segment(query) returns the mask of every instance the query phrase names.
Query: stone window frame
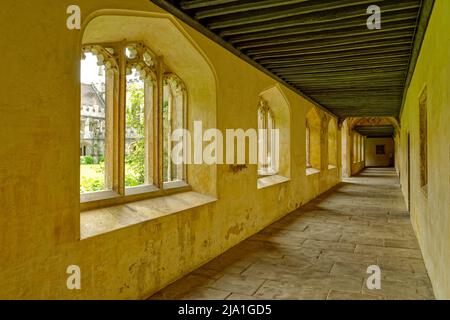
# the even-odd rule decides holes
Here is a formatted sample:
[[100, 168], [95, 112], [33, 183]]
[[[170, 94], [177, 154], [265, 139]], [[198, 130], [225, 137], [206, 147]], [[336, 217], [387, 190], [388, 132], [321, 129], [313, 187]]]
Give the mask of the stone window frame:
[[358, 151], [357, 149], [358, 155], [358, 161], [359, 163], [362, 162], [362, 157], [361, 153], [362, 147], [362, 137], [360, 134], [358, 137]]
[[357, 132], [353, 132], [352, 137], [352, 154], [351, 152], [352, 158], [352, 162], [353, 164], [357, 164], [358, 162], [357, 149], [358, 151], [358, 137], [356, 133]]
[[428, 177], [428, 98], [427, 87], [425, 86], [421, 93], [419, 97], [419, 154], [420, 182], [420, 186], [425, 195], [427, 195]]
[[365, 136], [362, 136], [361, 139], [362, 139], [361, 142], [361, 161], [364, 162], [365, 162]]
[[337, 143], [337, 138], [338, 134], [337, 125], [334, 119], [332, 119], [332, 118], [328, 120], [327, 129], [327, 137], [328, 145], [327, 143], [328, 163], [328, 168], [333, 168], [337, 167], [338, 162], [337, 149], [338, 148]]
[[[275, 154], [274, 134], [272, 130], [276, 129], [275, 115], [273, 111], [268, 104], [264, 99], [260, 98], [257, 111], [258, 115], [258, 178], [277, 175], [278, 173], [276, 161], [273, 157]], [[261, 159], [267, 159], [267, 161], [261, 161]]]
[[306, 126], [309, 130], [309, 161], [310, 167], [306, 166], [306, 175], [309, 175], [319, 173], [321, 170], [326, 169], [327, 165], [324, 163], [325, 159], [321, 159], [323, 158], [322, 151], [323, 141], [325, 137], [327, 129], [325, 123], [325, 118], [319, 113], [321, 112], [314, 107], [307, 112], [306, 117]]
[[[188, 183], [186, 164], [183, 165], [183, 181], [163, 182], [163, 133], [162, 117], [163, 91], [164, 83], [171, 79], [176, 79], [177, 85], [182, 92], [183, 100], [182, 112], [184, 130], [187, 126], [187, 119], [188, 97], [186, 86], [182, 80], [164, 63], [163, 57], [158, 57], [150, 48], [139, 41], [124, 41], [119, 42], [86, 44], [82, 46], [82, 52], [95, 52], [102, 62], [110, 76], [106, 94], [109, 98], [110, 118], [106, 123], [109, 141], [106, 146], [105, 171], [107, 191], [92, 192], [80, 194], [80, 211], [92, 210], [100, 207], [111, 206], [150, 198], [159, 197], [193, 190]], [[149, 184], [136, 187], [125, 188], [125, 140], [126, 78], [127, 73], [131, 67], [139, 68], [142, 78], [153, 86], [151, 102], [145, 101], [151, 106], [150, 129], [145, 131], [146, 141], [150, 142], [148, 157], [146, 157], [147, 168], [152, 168], [145, 173], [149, 175]], [[125, 50], [129, 47], [137, 49], [135, 58], [127, 57]]]
[[311, 150], [310, 146], [311, 142], [311, 130], [308, 121], [306, 121], [305, 130], [306, 130], [305, 135], [306, 133], [306, 167], [307, 169], [312, 168], [311, 161]]

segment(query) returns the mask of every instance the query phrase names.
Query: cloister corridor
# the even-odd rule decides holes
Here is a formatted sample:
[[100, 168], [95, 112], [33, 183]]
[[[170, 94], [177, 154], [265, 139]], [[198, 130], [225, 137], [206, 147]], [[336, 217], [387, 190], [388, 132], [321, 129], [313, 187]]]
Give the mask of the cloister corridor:
[[[231, 249], [212, 261], [157, 293], [150, 299], [318, 299], [434, 299], [431, 285], [400, 189], [398, 178], [393, 168], [367, 168], [356, 176], [346, 179], [336, 187]], [[381, 270], [381, 289], [369, 290], [366, 285], [367, 269], [371, 265], [378, 265]]]
[[4, 44], [0, 81], [0, 142], [0, 300], [142, 300], [155, 315], [160, 307], [165, 318], [216, 319], [276, 317], [288, 304], [305, 313], [303, 300], [318, 300], [329, 305], [328, 300], [450, 300], [450, 5], [450, 0], [62, 0], [2, 1], [0, 43]]

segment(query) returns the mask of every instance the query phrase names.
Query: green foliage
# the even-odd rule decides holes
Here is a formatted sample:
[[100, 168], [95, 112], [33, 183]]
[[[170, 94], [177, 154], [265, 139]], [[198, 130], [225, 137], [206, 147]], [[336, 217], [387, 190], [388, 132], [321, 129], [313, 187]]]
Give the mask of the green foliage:
[[133, 186], [138, 186], [143, 184], [144, 182], [144, 180], [139, 180], [139, 178], [136, 178], [135, 175], [133, 175], [129, 173], [129, 174], [125, 176], [125, 185], [130, 187]]
[[95, 167], [94, 165], [94, 169], [96, 173], [101, 175], [104, 176], [105, 170], [105, 166], [104, 162], [100, 163], [100, 161]]
[[144, 89], [136, 83], [129, 83], [127, 88], [129, 95], [126, 111], [126, 119], [127, 127], [132, 128], [136, 131], [137, 135], [141, 138], [132, 143], [130, 147], [131, 152], [125, 156], [125, 161], [127, 169], [127, 174], [125, 178], [125, 186], [135, 186], [145, 184], [145, 142], [144, 135], [145, 137], [144, 112]]
[[105, 190], [105, 168], [104, 163], [100, 164], [95, 164], [87, 165], [89, 164], [81, 165], [80, 170], [80, 193], [93, 192], [98, 191]]
[[163, 116], [163, 181], [168, 181], [168, 176], [167, 178], [168, 171], [168, 167], [169, 163], [168, 158], [168, 146], [169, 142], [167, 138], [168, 133], [167, 132], [170, 124], [169, 121], [169, 114], [168, 116], [169, 109], [169, 105], [168, 101], [164, 101], [162, 110]]
[[[145, 181], [145, 119], [144, 115], [145, 97], [144, 90], [142, 82], [133, 82], [129, 81], [127, 86], [126, 122], [127, 128], [131, 128], [135, 131], [137, 138], [131, 143], [128, 154], [125, 157], [125, 185], [128, 187], [143, 185]], [[81, 193], [105, 190], [105, 177], [104, 173], [105, 169], [105, 160], [104, 155], [99, 155], [97, 160], [90, 156], [84, 156], [80, 157], [81, 168], [80, 191]], [[167, 169], [169, 164], [168, 153], [168, 141], [170, 124], [168, 117], [168, 101], [164, 101], [163, 106], [163, 127], [164, 137], [163, 141], [164, 145], [163, 165], [164, 169], [164, 181], [167, 181]], [[97, 144], [92, 147], [98, 149]]]
[[100, 180], [93, 178], [84, 178], [86, 179], [82, 179], [80, 183], [80, 192], [82, 193], [99, 191], [104, 190], [104, 182], [101, 180]]
[[81, 156], [80, 159], [80, 164], [85, 165], [95, 164], [94, 163], [94, 158], [91, 156]]

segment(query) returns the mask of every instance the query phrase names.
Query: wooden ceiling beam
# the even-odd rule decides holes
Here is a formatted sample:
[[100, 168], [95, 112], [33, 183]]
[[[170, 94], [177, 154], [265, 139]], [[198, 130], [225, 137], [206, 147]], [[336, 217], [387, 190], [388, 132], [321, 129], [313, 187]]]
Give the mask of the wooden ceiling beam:
[[[404, 30], [409, 27], [404, 27], [401, 29], [391, 30], [370, 35], [364, 34], [356, 34], [346, 37], [334, 39], [320, 39], [320, 37], [315, 37], [316, 40], [302, 39], [304, 40], [297, 39], [295, 44], [290, 44], [268, 45], [267, 48], [262, 48], [252, 49], [244, 52], [251, 54], [258, 54], [278, 52], [287, 52], [302, 49], [326, 48], [346, 45], [353, 46], [365, 43], [382, 42], [395, 39], [402, 40], [406, 39], [412, 42], [413, 34], [410, 30]], [[294, 42], [292, 41], [288, 41], [285, 43]]]
[[374, 95], [379, 95], [381, 90], [383, 93], [381, 94], [395, 95], [400, 95], [398, 91], [400, 87], [381, 86], [370, 88], [351, 88], [351, 87], [335, 89], [326, 88], [326, 89], [305, 90], [310, 95], [335, 95], [339, 94], [344, 96], [348, 94], [355, 94], [367, 96]]
[[292, 57], [272, 59], [264, 59], [258, 62], [267, 68], [275, 66], [286, 65], [289, 63], [298, 63], [297, 66], [300, 66], [300, 63], [307, 61], [319, 62], [320, 61], [329, 61], [335, 59], [355, 59], [373, 57], [382, 57], [386, 56], [390, 54], [408, 54], [410, 49], [409, 45], [405, 45], [401, 46], [393, 46], [383, 49], [379, 49], [375, 51], [370, 49], [360, 50], [354, 52], [325, 54], [319, 56], [313, 55], [304, 55], [297, 57]]
[[[237, 37], [228, 37], [230, 42], [239, 47], [243, 47], [247, 44], [261, 40], [276, 39], [282, 37], [292, 36], [306, 34], [313, 32], [323, 32], [326, 37], [331, 33], [337, 36], [348, 33], [349, 30], [359, 30], [367, 28], [366, 21], [363, 19], [350, 19], [339, 23], [321, 23], [309, 25], [306, 24], [300, 28], [299, 26], [291, 28], [283, 28], [277, 29], [271, 32], [266, 31], [259, 33], [253, 33], [248, 35]], [[399, 15], [395, 15], [391, 18], [387, 17], [383, 17], [383, 25], [391, 25], [395, 23], [399, 23], [414, 20], [414, 12]]]
[[279, 72], [295, 70], [301, 70], [304, 68], [313, 67], [350, 66], [354, 66], [385, 63], [392, 62], [398, 62], [409, 61], [409, 56], [406, 52], [402, 54], [378, 55], [367, 56], [365, 57], [356, 57], [344, 59], [329, 59], [325, 61], [306, 60], [304, 61], [299, 60], [298, 62], [294, 63], [286, 63], [278, 65], [271, 65], [271, 72]]
[[304, 78], [293, 79], [289, 82], [305, 91], [309, 88], [317, 87], [326, 88], [336, 88], [344, 86], [345, 87], [353, 87], [370, 88], [371, 84], [374, 87], [382, 86], [391, 84], [394, 86], [402, 85], [402, 79], [397, 78], [400, 75], [396, 75], [396, 77], [387, 78], [384, 80], [375, 79], [371, 78], [367, 79], [355, 79], [351, 80], [347, 79], [335, 78], [316, 79], [311, 82], [309, 78], [306, 82]]
[[373, 99], [368, 99], [365, 97], [341, 97], [337, 96], [333, 97], [321, 97], [321, 98], [325, 104], [326, 104], [332, 101], [334, 103], [344, 102], [345, 103], [349, 102], [350, 103], [361, 103], [361, 102], [366, 104], [368, 103], [372, 104], [377, 104], [377, 105], [381, 102], [397, 102], [401, 101], [401, 97], [384, 97], [380, 95], [380, 96], [376, 101]]
[[305, 34], [301, 36], [292, 36], [281, 38], [262, 40], [257, 42], [247, 43], [237, 47], [240, 51], [251, 49], [251, 51], [274, 49], [278, 47], [283, 48], [287, 48], [305, 44], [305, 42], [310, 42], [314, 41], [322, 43], [327, 43], [332, 44], [341, 42], [350, 44], [352, 39], [361, 42], [365, 38], [369, 41], [382, 39], [389, 39], [401, 35], [407, 37], [412, 37], [414, 34], [414, 27], [409, 23], [403, 22], [390, 25], [368, 34], [367, 29], [362, 28], [339, 32], [328, 33], [316, 32]]
[[220, 16], [236, 13], [252, 11], [283, 6], [302, 3], [310, 0], [266, 0], [264, 1], [255, 1], [247, 3], [232, 5], [218, 7], [216, 8], [200, 10], [195, 14], [195, 18], [199, 20], [202, 19]]
[[382, 41], [377, 41], [364, 44], [352, 45], [348, 45], [338, 46], [330, 48], [324, 49], [310, 49], [294, 51], [276, 53], [262, 54], [247, 54], [251, 57], [256, 60], [271, 58], [276, 58], [293, 57], [305, 55], [315, 55], [319, 57], [324, 54], [329, 53], [348, 53], [357, 51], [362, 50], [368, 50], [376, 53], [379, 48], [392, 47], [399, 48], [403, 46], [411, 45], [412, 40], [400, 40]]
[[309, 97], [302, 92], [295, 86], [278, 77], [252, 59], [241, 52], [229, 43], [193, 18], [187, 13], [183, 11], [178, 7], [171, 3], [165, 0], [149, 0], [173, 15], [208, 38], [215, 42], [234, 55], [247, 63], [274, 80], [275, 81], [285, 86], [286, 88], [291, 90], [326, 114], [337, 119], [337, 116], [332, 112], [313, 99]]
[[240, 1], [238, 0], [195, 0], [191, 1], [182, 1], [180, 5], [183, 10], [199, 9], [200, 8], [218, 5], [228, 4], [232, 3], [236, 3]]
[[372, 64], [359, 66], [335, 67], [331, 68], [317, 68], [317, 67], [299, 70], [291, 71], [287, 72], [276, 72], [272, 70], [274, 73], [281, 77], [284, 77], [292, 75], [296, 75], [301, 76], [301, 75], [320, 74], [324, 73], [333, 75], [335, 73], [340, 72], [338, 73], [345, 72], [366, 71], [368, 72], [372, 70], [392, 70], [392, 68], [403, 70], [408, 66], [408, 61], [402, 61], [404, 62], [392, 63], [385, 63], [376, 65]]
[[270, 70], [276, 74], [294, 74], [300, 72], [308, 71], [331, 70], [335, 70], [341, 68], [363, 68], [382, 67], [388, 64], [408, 64], [408, 59], [404, 57], [402, 58], [394, 58], [390, 60], [386, 59], [381, 59], [374, 61], [366, 62], [364, 61], [336, 62], [320, 64], [307, 65], [303, 65], [290, 68], [274, 68]]
[[[322, 31], [339, 30], [353, 25], [356, 21], [360, 21], [362, 25], [366, 25], [367, 12], [367, 5], [359, 5], [359, 6], [315, 13], [305, 14], [300, 19], [297, 17], [280, 19], [273, 22], [268, 22], [246, 26], [230, 27], [219, 32], [220, 37], [227, 37], [231, 43], [236, 43], [244, 41], [254, 40], [279, 36], [301, 33], [303, 29], [307, 29], [311, 26], [318, 24], [322, 26]], [[383, 22], [393, 22], [392, 17], [399, 16], [400, 20], [404, 20], [403, 14], [409, 13], [409, 11], [416, 9], [420, 6], [418, 0], [410, 0], [406, 1], [396, 1], [395, 4], [391, 3], [383, 4]], [[408, 12], [403, 13], [404, 9]]]
[[371, 131], [383, 129], [391, 130], [395, 128], [394, 127], [393, 125], [364, 125], [362, 126], [355, 126], [354, 129], [357, 130], [366, 130]]
[[356, 126], [353, 130], [365, 136], [371, 137], [376, 136], [390, 136], [394, 135], [395, 131], [395, 130], [394, 126], [390, 125], [376, 125], [372, 126]]
[[[311, 0], [176, 0], [151, 0], [233, 53], [294, 91], [326, 112], [330, 111], [340, 118], [351, 116], [398, 116], [404, 91], [408, 86], [414, 67], [434, 0], [331, 0], [327, 1]], [[379, 5], [382, 11], [382, 29], [368, 31], [366, 24], [368, 15], [366, 10], [369, 5]]]
[[343, 84], [335, 84], [337, 85], [330, 86], [326, 88], [322, 87], [318, 87], [313, 85], [309, 86], [304, 86], [304, 91], [309, 95], [313, 95], [316, 93], [320, 94], [324, 92], [323, 91], [335, 93], [343, 92], [345, 95], [345, 92], [352, 92], [352, 91], [365, 94], [364, 93], [368, 91], [378, 92], [380, 91], [397, 90], [403, 86], [399, 85], [393, 85], [391, 86], [387, 84], [375, 84], [371, 86], [363, 86]]
[[342, 113], [339, 116], [340, 119], [344, 119], [350, 117], [387, 117], [392, 116], [388, 113], [385, 112], [378, 114], [376, 111], [370, 110], [366, 112], [365, 111], [363, 112], [358, 113], [357, 111]]
[[[237, 14], [238, 17], [228, 17], [220, 19], [216, 19], [209, 23], [207, 25], [209, 29], [214, 30], [228, 27], [232, 27], [257, 23], [261, 23], [278, 19], [285, 19], [291, 17], [304, 15], [309, 13], [327, 11], [342, 8], [347, 8], [362, 4], [372, 5], [375, 0], [336, 0], [338, 1], [315, 2], [311, 5], [307, 1], [305, 6], [300, 4], [294, 8], [283, 10], [268, 10], [258, 14], [252, 13]], [[384, 0], [377, 0], [382, 1]]]
[[[370, 83], [376, 81], [381, 76], [376, 74], [368, 75], [350, 75], [344, 76], [332, 76], [334, 75], [321, 76], [317, 75], [307, 76], [306, 75], [302, 76], [282, 77], [285, 81], [291, 82], [295, 84], [302, 84], [321, 85], [324, 87], [328, 87], [332, 83], [336, 83], [336, 84], [344, 82], [351, 84], [358, 83], [363, 84]], [[394, 81], [400, 82], [399, 78], [404, 76], [406, 72], [399, 72], [388, 74], [386, 81], [380, 83], [386, 83]], [[364, 79], [366, 83], [363, 82]]]

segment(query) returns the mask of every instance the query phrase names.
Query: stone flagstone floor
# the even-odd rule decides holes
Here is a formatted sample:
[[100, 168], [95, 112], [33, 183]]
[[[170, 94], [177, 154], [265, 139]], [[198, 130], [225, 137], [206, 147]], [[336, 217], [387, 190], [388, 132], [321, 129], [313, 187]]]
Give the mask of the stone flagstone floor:
[[[155, 294], [151, 299], [314, 299], [434, 299], [432, 289], [417, 241], [414, 234], [394, 170], [385, 168], [370, 168], [355, 177], [349, 178], [335, 188], [241, 243], [207, 264]], [[381, 290], [369, 290], [366, 285], [367, 269], [371, 265], [378, 265], [381, 270]]]

